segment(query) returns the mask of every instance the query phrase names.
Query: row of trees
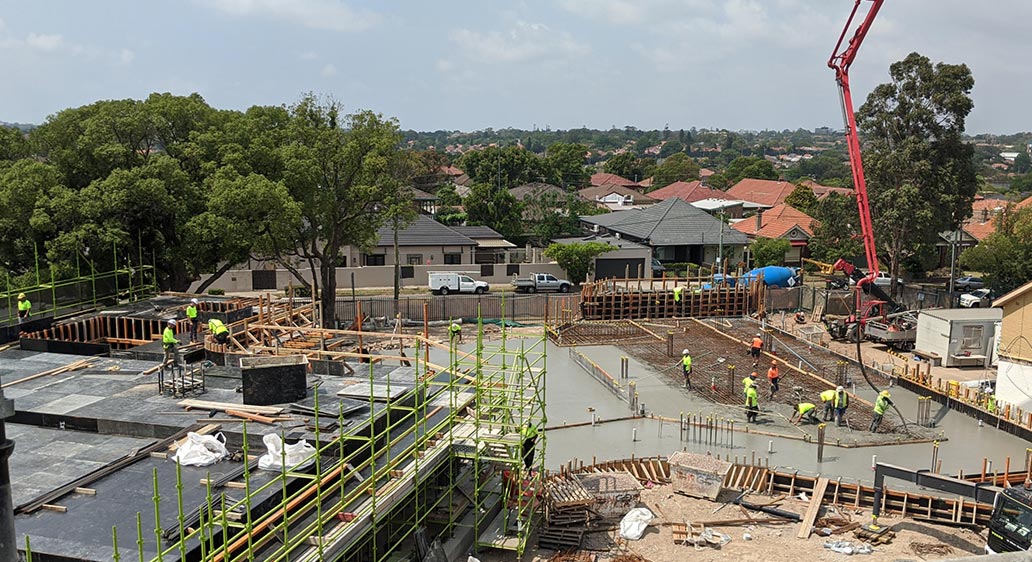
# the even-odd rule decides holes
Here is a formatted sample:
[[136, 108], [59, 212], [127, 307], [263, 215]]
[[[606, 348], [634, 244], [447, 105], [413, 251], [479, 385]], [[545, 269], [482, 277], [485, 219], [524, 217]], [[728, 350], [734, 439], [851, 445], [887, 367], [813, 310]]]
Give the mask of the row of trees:
[[[10, 129], [0, 129], [0, 264], [13, 277], [31, 270], [34, 246], [43, 249], [50, 264], [66, 272], [80, 255], [99, 270], [123, 265], [140, 254], [156, 265], [160, 287], [185, 291], [202, 272], [217, 272], [201, 289], [231, 267], [252, 257], [275, 259], [304, 283], [301, 269], [309, 269], [322, 296], [321, 313], [328, 325], [334, 320], [335, 269], [347, 245], [369, 247], [383, 224], [399, 225], [412, 215], [411, 192], [404, 187], [428, 173], [419, 153], [398, 150], [401, 137], [396, 120], [368, 111], [345, 112], [340, 103], [307, 94], [290, 106], [256, 106], [242, 112], [213, 109], [198, 95], [153, 94], [145, 100], [103, 101], [58, 112], [27, 136]], [[113, 257], [110, 247], [124, 249]]]

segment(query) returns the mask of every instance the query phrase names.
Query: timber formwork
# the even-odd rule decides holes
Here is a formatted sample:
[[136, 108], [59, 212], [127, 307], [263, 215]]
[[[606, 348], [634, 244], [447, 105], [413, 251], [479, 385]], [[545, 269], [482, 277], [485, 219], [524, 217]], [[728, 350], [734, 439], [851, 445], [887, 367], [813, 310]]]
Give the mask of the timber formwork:
[[[350, 363], [354, 384], [367, 385], [369, 418], [353, 426], [355, 414], [324, 415], [315, 396], [313, 429], [315, 452], [309, 464], [258, 473], [249, 461], [229, 477], [200, 479], [205, 499], [198, 506], [184, 501], [183, 488], [197, 485], [178, 464], [174, 464], [174, 487], [167, 482], [169, 470], [153, 471], [154, 514], [138, 513], [135, 527], [111, 529], [109, 557], [158, 561], [173, 559], [217, 562], [322, 560], [377, 561], [426, 556], [425, 545], [463, 532], [472, 537], [472, 547], [506, 549], [522, 555], [536, 520], [544, 470], [545, 435], [542, 430], [532, 441], [524, 427], [545, 428], [545, 335], [513, 338], [503, 325], [500, 340], [488, 342], [479, 323], [473, 352], [432, 340], [428, 334], [377, 333], [358, 330], [324, 330], [310, 326], [311, 309], [261, 301], [257, 314], [234, 324], [233, 347], [243, 355], [301, 354], [327, 361]], [[247, 431], [255, 431], [245, 421], [242, 427], [243, 459], [253, 458]], [[174, 522], [168, 523], [167, 500], [169, 489], [178, 498]], [[28, 557], [33, 552], [29, 535], [21, 546]], [[281, 426], [280, 437], [287, 441], [293, 434]], [[286, 345], [304, 341], [318, 341], [316, 346]], [[430, 363], [431, 350], [441, 359]], [[206, 346], [217, 346], [208, 336]], [[386, 385], [386, 396], [376, 389]], [[39, 551], [36, 559], [49, 559]]]
[[585, 284], [582, 288], [580, 316], [586, 320], [662, 319], [673, 318], [724, 316], [743, 316], [762, 310], [765, 287], [762, 281], [746, 284], [731, 285], [716, 281], [712, 276], [695, 278], [607, 279]]
[[[994, 506], [962, 498], [946, 498], [903, 489], [893, 489], [886, 486], [882, 500], [882, 513], [948, 524], [982, 526], [988, 523]], [[819, 476], [803, 474], [796, 470], [769, 466], [768, 462], [735, 462], [726, 475], [723, 484], [725, 488], [771, 495], [796, 496], [801, 493], [812, 494]], [[643, 483], [666, 483], [670, 481], [670, 466], [664, 457], [645, 457], [602, 462], [565, 468], [562, 473], [592, 473], [629, 472]], [[829, 480], [823, 496], [824, 503], [844, 508], [873, 508], [875, 493], [874, 487], [860, 482], [822, 475]]]

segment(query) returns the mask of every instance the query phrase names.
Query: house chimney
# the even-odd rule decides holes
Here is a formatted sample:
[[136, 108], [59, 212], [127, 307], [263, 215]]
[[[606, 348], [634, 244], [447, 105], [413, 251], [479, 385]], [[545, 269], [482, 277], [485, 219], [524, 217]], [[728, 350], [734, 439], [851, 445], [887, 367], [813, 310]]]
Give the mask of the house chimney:
[[984, 223], [988, 222], [989, 218], [989, 210], [985, 208], [984, 207], [981, 211], [982, 218], [981, 222]]
[[762, 223], [763, 209], [758, 209], [756, 215], [756, 232], [760, 231], [762, 227]]

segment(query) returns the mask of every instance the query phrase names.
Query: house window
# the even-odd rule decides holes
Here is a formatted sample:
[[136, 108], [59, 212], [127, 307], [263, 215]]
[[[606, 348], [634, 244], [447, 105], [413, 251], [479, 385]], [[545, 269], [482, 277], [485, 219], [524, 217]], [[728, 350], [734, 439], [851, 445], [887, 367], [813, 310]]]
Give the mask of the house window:
[[444, 264], [453, 265], [462, 264], [462, 253], [445, 253], [444, 256]]
[[980, 352], [982, 348], [982, 344], [983, 326], [977, 325], [970, 325], [968, 326], [963, 326], [963, 337], [961, 347], [961, 351], [969, 351]]
[[423, 258], [422, 254], [406, 254], [406, 263], [409, 265], [421, 265], [423, 262]]
[[381, 266], [385, 265], [386, 254], [363, 254], [363, 264], [367, 266]]

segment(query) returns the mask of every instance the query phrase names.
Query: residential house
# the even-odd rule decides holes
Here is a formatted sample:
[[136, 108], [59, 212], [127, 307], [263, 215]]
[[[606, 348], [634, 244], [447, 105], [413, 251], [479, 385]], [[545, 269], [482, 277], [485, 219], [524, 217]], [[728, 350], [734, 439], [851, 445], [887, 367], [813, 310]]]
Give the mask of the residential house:
[[811, 179], [807, 179], [800, 182], [799, 184], [810, 188], [818, 200], [822, 200], [832, 193], [836, 193], [840, 195], [851, 197], [855, 195], [854, 191], [849, 188], [845, 188], [826, 186], [819, 184]]
[[626, 187], [631, 187], [635, 188], [640, 187], [637, 182], [612, 173], [599, 172], [590, 176], [590, 185], [595, 186], [616, 185]]
[[[566, 244], [596, 242], [604, 243], [615, 248], [594, 258], [594, 279], [615, 278], [623, 279], [628, 278], [647, 278], [652, 276], [652, 251], [648, 246], [626, 239], [618, 234], [592, 234], [587, 236], [563, 238], [552, 240], [558, 244]], [[584, 281], [571, 279], [571, 281]]]
[[716, 172], [710, 169], [706, 168], [701, 168], [699, 173], [700, 177], [701, 180], [705, 180], [709, 177], [715, 174]]
[[657, 200], [632, 189], [614, 184], [605, 185], [586, 188], [578, 191], [578, 195], [585, 200], [595, 202], [599, 207], [606, 208], [612, 211], [621, 210], [655, 204]]
[[785, 265], [802, 266], [802, 259], [809, 256], [807, 247], [809, 239], [813, 236], [813, 229], [816, 223], [814, 219], [805, 213], [787, 205], [781, 204], [767, 210], [759, 210], [754, 218], [742, 219], [734, 224], [733, 228], [749, 237], [751, 242], [759, 238], [783, 239], [788, 240], [791, 245], [784, 258]]
[[525, 205], [521, 217], [526, 221], [539, 221], [543, 219], [549, 206], [564, 215], [568, 212], [567, 206], [567, 200], [570, 193], [556, 185], [540, 182], [533, 182], [509, 189], [509, 192], [518, 200], [527, 203], [543, 200], [551, 204], [547, 205]]
[[438, 197], [434, 195], [413, 187], [409, 187], [413, 198], [413, 203], [419, 213], [431, 216], [436, 216]]
[[509, 189], [509, 192], [518, 200], [525, 200], [529, 198], [538, 198], [544, 195], [553, 195], [561, 198], [566, 196], [568, 192], [562, 188], [552, 184], [540, 182], [533, 182]]
[[1032, 280], [1022, 286], [1004, 295], [994, 302], [994, 306], [1003, 309], [1003, 315], [998, 332], [999, 336], [996, 351], [999, 362], [995, 389], [998, 402], [1006, 403], [1020, 408], [1025, 411], [1032, 410]]
[[965, 249], [975, 246], [995, 231], [996, 225], [996, 217], [1004, 212], [1011, 203], [1001, 199], [988, 199], [978, 195], [972, 205], [972, 216], [966, 220], [959, 231], [945, 231], [939, 234], [939, 240], [936, 245], [939, 253], [938, 268], [948, 267]]
[[708, 188], [699, 180], [690, 182], [678, 181], [657, 189], [648, 193], [648, 196], [658, 200], [665, 200], [674, 197], [681, 199], [689, 203], [706, 199], [727, 199], [725, 192]]
[[746, 178], [733, 185], [726, 193], [725, 198], [745, 201], [746, 210], [762, 208], [772, 208], [783, 203], [787, 197], [797, 187], [792, 182]]
[[[400, 261], [401, 265], [431, 265], [442, 264], [455, 265], [475, 263], [475, 253], [479, 244], [469, 237], [435, 221], [426, 215], [418, 215], [414, 220], [398, 229], [397, 233]], [[367, 253], [362, 253], [359, 248], [353, 247], [346, 249], [339, 267], [358, 266], [375, 266], [394, 265], [394, 228], [388, 224], [377, 231], [378, 238], [375, 247]]]
[[506, 255], [510, 249], [516, 248], [516, 245], [506, 240], [503, 235], [486, 226], [451, 226], [452, 230], [473, 240], [477, 245], [475, 251], [473, 263], [480, 264], [488, 264], [507, 263]]
[[749, 241], [746, 235], [731, 228], [706, 212], [678, 198], [673, 198], [647, 207], [591, 216], [582, 216], [580, 221], [597, 234], [619, 234], [622, 238], [645, 245], [652, 249], [653, 256], [663, 262], [703, 264], [715, 262], [720, 252], [729, 260], [740, 260]]
[[453, 166], [441, 166], [440, 170], [455, 187], [456, 193], [461, 197], [467, 197], [471, 191], [472, 180], [463, 170]]

